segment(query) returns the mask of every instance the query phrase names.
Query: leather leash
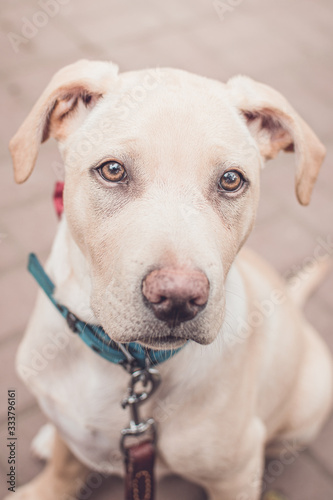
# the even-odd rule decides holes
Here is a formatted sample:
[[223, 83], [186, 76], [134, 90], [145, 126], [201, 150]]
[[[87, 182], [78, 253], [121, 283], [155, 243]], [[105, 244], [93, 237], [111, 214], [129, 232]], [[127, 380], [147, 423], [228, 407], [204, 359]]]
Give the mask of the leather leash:
[[155, 458], [155, 445], [150, 441], [145, 441], [140, 444], [130, 447], [127, 454], [126, 463], [125, 497], [126, 500], [154, 500], [154, 488], [155, 488], [153, 471]]

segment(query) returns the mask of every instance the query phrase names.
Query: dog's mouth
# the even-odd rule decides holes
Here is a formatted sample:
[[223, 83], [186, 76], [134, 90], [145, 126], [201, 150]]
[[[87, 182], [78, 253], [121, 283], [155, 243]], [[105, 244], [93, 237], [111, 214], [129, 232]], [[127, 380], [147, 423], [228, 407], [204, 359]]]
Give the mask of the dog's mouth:
[[167, 349], [176, 349], [182, 347], [186, 343], [188, 339], [183, 339], [185, 338], [178, 337], [171, 335], [167, 335], [167, 336], [145, 339], [146, 340], [140, 339], [138, 342], [144, 346], [144, 347], [158, 350]]

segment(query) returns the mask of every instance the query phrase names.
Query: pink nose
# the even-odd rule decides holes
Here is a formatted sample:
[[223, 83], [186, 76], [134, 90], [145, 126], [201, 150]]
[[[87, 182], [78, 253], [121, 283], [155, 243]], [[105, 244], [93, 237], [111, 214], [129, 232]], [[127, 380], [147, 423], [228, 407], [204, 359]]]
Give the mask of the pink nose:
[[203, 309], [207, 302], [209, 294], [209, 283], [205, 274], [198, 270], [180, 269], [170, 267], [152, 271], [143, 281], [142, 290], [144, 296], [147, 300], [149, 305], [157, 318], [168, 323], [173, 327], [182, 322], [193, 319], [201, 309]]

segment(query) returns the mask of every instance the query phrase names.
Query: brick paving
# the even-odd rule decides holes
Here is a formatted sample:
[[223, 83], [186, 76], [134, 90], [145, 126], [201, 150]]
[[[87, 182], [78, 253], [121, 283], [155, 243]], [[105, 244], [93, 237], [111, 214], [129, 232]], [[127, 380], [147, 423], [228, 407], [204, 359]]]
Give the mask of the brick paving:
[[[124, 70], [155, 66], [173, 66], [222, 80], [241, 72], [273, 86], [284, 94], [316, 131], [329, 150], [309, 208], [300, 207], [294, 197], [293, 176], [293, 158], [284, 154], [263, 171], [261, 200], [256, 227], [248, 242], [283, 273], [312, 255], [319, 237], [332, 236], [333, 205], [332, 200], [333, 164], [333, 143], [331, 129], [333, 98], [332, 75], [332, 44], [333, 15], [331, 0], [279, 0], [245, 0], [238, 2], [224, 0], [218, 3], [232, 6], [221, 19], [210, 0], [125, 0], [121, 2], [114, 0], [62, 0], [59, 12], [48, 17], [46, 25], [37, 29], [34, 35], [14, 51], [8, 39], [9, 31], [20, 35], [23, 25], [37, 17], [44, 0], [2, 0], [0, 21], [2, 34], [0, 77], [0, 104], [3, 118], [0, 125], [0, 154], [1, 170], [0, 201], [0, 318], [0, 476], [4, 477], [7, 469], [4, 441], [6, 430], [6, 392], [9, 386], [17, 388], [19, 441], [18, 454], [19, 469], [18, 482], [22, 484], [34, 476], [42, 466], [30, 458], [29, 444], [34, 434], [45, 420], [31, 395], [17, 378], [13, 369], [15, 353], [34, 302], [36, 286], [25, 270], [27, 252], [34, 249], [43, 259], [49, 250], [56, 227], [56, 220], [50, 200], [56, 173], [54, 166], [60, 159], [53, 141], [42, 146], [36, 170], [28, 183], [19, 187], [14, 185], [7, 143], [55, 71], [81, 57], [114, 60]], [[333, 417], [316, 441], [290, 465], [270, 476], [270, 487], [283, 490], [290, 500], [333, 499]], [[333, 276], [332, 272], [306, 306], [306, 314], [333, 349], [331, 330], [333, 302]], [[112, 498], [122, 498], [121, 485], [108, 480], [104, 486], [93, 492], [91, 498], [95, 500], [110, 498], [110, 486], [115, 488]], [[160, 498], [197, 498], [189, 485], [184, 493], [178, 483], [170, 483]], [[0, 498], [6, 492], [5, 482], [0, 480]]]

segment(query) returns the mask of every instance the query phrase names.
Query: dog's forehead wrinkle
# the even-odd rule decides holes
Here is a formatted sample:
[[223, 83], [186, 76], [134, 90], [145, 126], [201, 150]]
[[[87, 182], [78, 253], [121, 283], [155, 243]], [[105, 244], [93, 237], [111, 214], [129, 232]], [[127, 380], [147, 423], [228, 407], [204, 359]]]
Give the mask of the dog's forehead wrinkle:
[[[117, 125], [121, 126], [122, 123], [126, 125], [133, 119], [137, 124], [140, 120], [147, 121], [151, 120], [152, 115], [159, 116], [164, 115], [170, 110], [174, 116], [179, 116], [179, 112], [186, 112], [197, 120], [205, 116], [213, 118], [221, 114], [221, 116], [226, 115], [230, 118], [238, 117], [241, 123], [241, 118], [228, 100], [228, 94], [221, 92], [212, 92], [206, 88], [186, 82], [182, 85], [174, 88], [167, 85], [157, 85], [157, 87], [145, 93], [143, 97], [139, 99], [134, 96], [131, 102], [123, 99], [129, 94], [121, 92], [118, 95], [113, 92], [108, 93], [104, 98], [103, 105], [98, 107], [93, 115], [99, 114], [103, 111], [104, 116], [117, 117]], [[124, 108], [121, 113], [119, 107], [116, 105], [121, 101]], [[133, 92], [138, 87], [133, 83]]]
[[[120, 73], [116, 83], [118, 91], [124, 92], [129, 92], [137, 89], [140, 84], [144, 85], [147, 81], [147, 77], [150, 77], [151, 81], [155, 81], [157, 85], [151, 85], [149, 89], [151, 94], [155, 90], [161, 91], [166, 90], [171, 94], [177, 95], [183, 91], [187, 92], [190, 90], [202, 93], [209, 90], [211, 94], [220, 95], [227, 95], [228, 91], [226, 84], [203, 76], [194, 74], [180, 69], [168, 68], [158, 68], [136, 71], [132, 71]], [[114, 83], [109, 90], [113, 93]]]

